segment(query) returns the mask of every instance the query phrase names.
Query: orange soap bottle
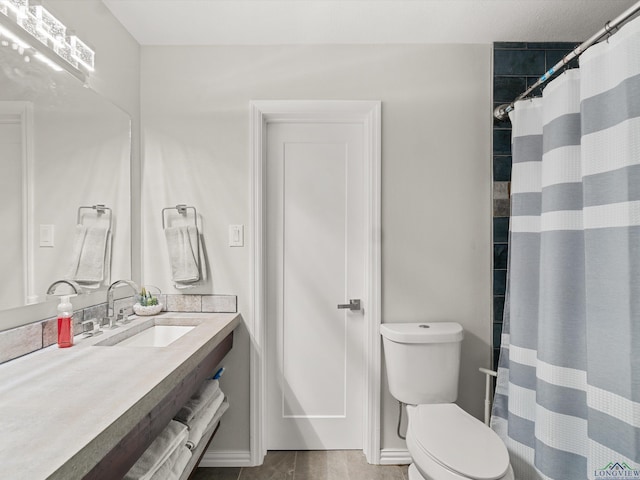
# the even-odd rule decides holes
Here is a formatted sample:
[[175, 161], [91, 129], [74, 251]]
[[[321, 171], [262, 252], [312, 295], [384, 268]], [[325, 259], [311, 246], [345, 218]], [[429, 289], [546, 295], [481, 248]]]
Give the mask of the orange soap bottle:
[[59, 304], [57, 308], [58, 312], [58, 316], [57, 320], [58, 326], [58, 348], [64, 348], [71, 347], [73, 344], [73, 318], [72, 306], [69, 300], [69, 296], [62, 296]]

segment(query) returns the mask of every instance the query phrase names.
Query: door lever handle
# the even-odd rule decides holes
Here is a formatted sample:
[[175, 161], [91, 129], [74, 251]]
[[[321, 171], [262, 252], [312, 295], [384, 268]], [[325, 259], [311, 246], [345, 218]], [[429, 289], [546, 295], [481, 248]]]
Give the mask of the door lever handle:
[[361, 308], [361, 300], [359, 299], [350, 299], [348, 304], [338, 304], [337, 307], [339, 309], [348, 309], [352, 311], [359, 311]]

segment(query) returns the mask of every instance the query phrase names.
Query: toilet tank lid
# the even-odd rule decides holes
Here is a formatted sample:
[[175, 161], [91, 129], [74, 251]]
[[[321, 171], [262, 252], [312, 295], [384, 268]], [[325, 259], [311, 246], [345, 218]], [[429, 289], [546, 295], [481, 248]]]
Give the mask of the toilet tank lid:
[[461, 325], [455, 322], [422, 322], [420, 323], [385, 323], [380, 326], [380, 331], [381, 335], [389, 340], [400, 343], [437, 343], [458, 342], [463, 339], [463, 329]]

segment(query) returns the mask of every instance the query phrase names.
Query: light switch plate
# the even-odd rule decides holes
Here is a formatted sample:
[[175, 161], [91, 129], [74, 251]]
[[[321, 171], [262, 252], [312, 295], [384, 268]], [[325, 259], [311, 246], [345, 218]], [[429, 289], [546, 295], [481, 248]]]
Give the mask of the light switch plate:
[[244, 246], [244, 225], [229, 225], [229, 247], [240, 247]]
[[55, 233], [55, 225], [40, 225], [39, 236], [39, 247], [54, 247]]

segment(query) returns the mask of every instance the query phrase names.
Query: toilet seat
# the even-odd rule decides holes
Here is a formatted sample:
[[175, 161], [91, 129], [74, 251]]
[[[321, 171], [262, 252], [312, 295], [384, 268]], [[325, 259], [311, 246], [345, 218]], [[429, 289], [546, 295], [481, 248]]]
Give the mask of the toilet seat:
[[408, 406], [409, 420], [407, 437], [413, 448], [409, 450], [417, 467], [434, 462], [462, 477], [477, 480], [493, 480], [502, 478], [509, 470], [509, 457], [505, 445], [495, 432], [454, 404], [427, 404], [429, 405]]

